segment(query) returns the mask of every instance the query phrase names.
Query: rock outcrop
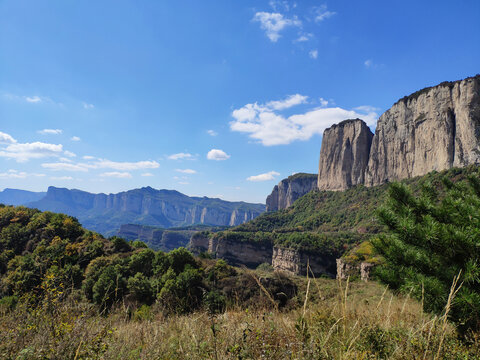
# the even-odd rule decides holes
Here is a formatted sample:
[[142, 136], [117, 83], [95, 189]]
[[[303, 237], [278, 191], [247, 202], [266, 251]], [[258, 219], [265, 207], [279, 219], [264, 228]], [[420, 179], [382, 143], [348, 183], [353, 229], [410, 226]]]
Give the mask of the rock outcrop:
[[316, 275], [320, 275], [335, 276], [335, 259], [325, 255], [292, 249], [277, 247], [273, 247], [272, 265], [275, 270], [285, 271], [297, 275], [306, 275], [309, 268]]
[[274, 211], [287, 208], [293, 204], [296, 200], [317, 187], [317, 174], [298, 173], [281, 180], [279, 184], [275, 186], [271, 194], [266, 198], [266, 211]]
[[270, 243], [261, 243], [253, 241], [239, 241], [216, 237], [203, 232], [198, 232], [191, 237], [188, 248], [195, 254], [205, 253], [209, 253], [215, 257], [227, 260], [231, 265], [245, 265], [249, 267], [255, 267], [263, 263], [271, 264], [275, 270], [288, 272], [297, 275], [307, 275], [307, 264], [316, 276], [323, 275], [335, 277], [335, 258], [327, 256], [322, 254], [275, 246]]
[[319, 166], [318, 188], [322, 190], [344, 190], [358, 184], [372, 186], [422, 175], [434, 170], [438, 171], [480, 163], [480, 75], [455, 82], [445, 82], [433, 87], [426, 88], [401, 99], [379, 118], [373, 139], [367, 125], [359, 119], [345, 121], [326, 130], [322, 142]]
[[77, 217], [84, 227], [108, 235], [113, 235], [124, 224], [133, 223], [165, 228], [202, 224], [216, 226], [232, 226], [239, 225], [254, 218], [262, 213], [265, 209], [264, 204], [253, 204], [242, 202], [231, 202], [203, 197], [190, 197], [174, 190], [157, 190], [150, 187], [141, 188], [115, 194], [94, 194], [83, 191], [72, 189], [49, 187], [46, 196], [40, 200], [26, 204], [28, 206], [50, 211], [65, 213]]
[[437, 86], [424, 89], [400, 100], [381, 116], [378, 122], [372, 145], [371, 153], [365, 177], [365, 184], [371, 186], [391, 181], [423, 175], [434, 170], [440, 171], [453, 167], [462, 167], [480, 162], [480, 76], [459, 81], [443, 83]]
[[192, 236], [188, 247], [193, 253], [197, 254], [205, 252], [212, 254], [216, 258], [225, 259], [232, 265], [244, 265], [253, 268], [263, 263], [271, 264], [273, 249], [272, 245], [267, 243], [260, 243], [252, 241], [236, 241], [220, 237], [209, 236], [204, 233], [197, 233]]
[[364, 183], [365, 170], [368, 163], [373, 134], [363, 120], [357, 119], [346, 120], [336, 125], [334, 125], [324, 131], [320, 155], [318, 179], [318, 188], [322, 190], [344, 190], [358, 184]]
[[360, 276], [361, 281], [369, 282], [371, 272], [375, 265], [371, 263], [366, 262], [356, 263], [357, 264], [347, 262], [342, 258], [336, 259], [337, 271], [336, 275], [337, 279], [345, 280], [349, 277]]

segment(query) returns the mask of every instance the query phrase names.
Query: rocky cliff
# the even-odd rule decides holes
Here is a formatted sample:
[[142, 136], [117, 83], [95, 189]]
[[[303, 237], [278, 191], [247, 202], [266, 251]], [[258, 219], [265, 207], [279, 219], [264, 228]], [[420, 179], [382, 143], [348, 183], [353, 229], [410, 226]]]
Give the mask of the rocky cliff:
[[335, 276], [335, 257], [329, 256], [324, 254], [280, 247], [267, 242], [244, 241], [240, 241], [219, 236], [213, 236], [207, 232], [198, 232], [192, 236], [188, 247], [194, 254], [207, 253], [211, 254], [216, 258], [226, 259], [231, 265], [243, 265], [254, 268], [263, 263], [271, 264], [274, 270], [288, 272], [297, 275], [307, 275], [307, 264], [315, 275]]
[[392, 181], [423, 175], [433, 170], [437, 171], [480, 163], [480, 75], [455, 82], [445, 82], [433, 87], [426, 88], [401, 99], [379, 118], [373, 139], [370, 131], [364, 122], [358, 119], [345, 121], [326, 130], [323, 137], [319, 165], [318, 187], [322, 190], [343, 190], [358, 184], [372, 186]]
[[271, 194], [266, 198], [266, 211], [274, 211], [287, 208], [293, 204], [296, 200], [317, 187], [317, 174], [298, 173], [288, 177], [288, 178], [281, 180], [279, 184], [275, 186]]
[[462, 167], [480, 162], [480, 75], [472, 78], [454, 82], [446, 82], [434, 87], [424, 89], [400, 100], [381, 116], [378, 122], [372, 145], [370, 157], [365, 177], [365, 183], [369, 186], [380, 184], [384, 182], [423, 175], [433, 170], [442, 170], [454, 167]]
[[373, 134], [363, 120], [357, 119], [346, 120], [325, 130], [323, 137], [320, 155], [318, 181], [318, 188], [324, 190], [344, 190], [352, 186], [364, 183], [364, 176], [368, 161]]
[[199, 224], [218, 226], [234, 226], [253, 219], [265, 210], [265, 206], [261, 204], [253, 204], [242, 202], [230, 202], [213, 198], [190, 197], [174, 190], [157, 190], [150, 187], [141, 188], [115, 194], [95, 194], [73, 189], [49, 187], [46, 196], [40, 200], [28, 204], [28, 206], [51, 211], [64, 213], [77, 217], [86, 228], [108, 235], [112, 235], [124, 224], [132, 223], [166, 228]]

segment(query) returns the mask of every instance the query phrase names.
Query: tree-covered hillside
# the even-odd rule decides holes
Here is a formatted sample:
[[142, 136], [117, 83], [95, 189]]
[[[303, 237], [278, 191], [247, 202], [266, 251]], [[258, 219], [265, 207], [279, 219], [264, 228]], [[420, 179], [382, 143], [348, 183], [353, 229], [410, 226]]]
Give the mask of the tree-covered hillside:
[[[98, 305], [99, 309], [107, 310], [119, 302], [130, 304], [134, 308], [142, 304], [150, 305], [154, 302], [169, 312], [188, 312], [203, 306], [218, 310], [235, 301], [240, 301], [244, 304], [256, 303], [261, 293], [255, 278], [247, 272], [237, 271], [222, 260], [197, 259], [182, 247], [167, 253], [152, 250], [140, 241], [129, 242], [119, 237], [106, 238], [96, 233], [84, 229], [75, 218], [66, 215], [40, 211], [23, 207], [1, 206], [0, 208], [0, 303], [13, 307], [18, 302], [36, 304], [46, 297], [61, 300], [75, 293], [87, 301]], [[263, 286], [271, 291], [279, 305], [284, 305], [296, 292], [295, 285], [285, 276], [273, 275], [263, 281]]]
[[[324, 249], [326, 243], [333, 246], [332, 250], [338, 251], [339, 247], [344, 251], [368, 238], [373, 234], [377, 234], [383, 231], [385, 227], [377, 220], [377, 210], [385, 201], [387, 197], [389, 184], [370, 187], [360, 185], [344, 191], [313, 191], [300, 198], [288, 209], [263, 214], [251, 221], [228, 230], [228, 236], [235, 236], [244, 241], [256, 241], [260, 239], [267, 241], [272, 241], [276, 244], [292, 248]], [[464, 168], [454, 168], [440, 172], [432, 172], [423, 176], [400, 181], [411, 187], [414, 194], [418, 194], [425, 185], [430, 183], [439, 185], [444, 175], [454, 182], [463, 181], [468, 175], [479, 172], [479, 166], [471, 166]], [[225, 233], [219, 232], [215, 236], [224, 236]]]

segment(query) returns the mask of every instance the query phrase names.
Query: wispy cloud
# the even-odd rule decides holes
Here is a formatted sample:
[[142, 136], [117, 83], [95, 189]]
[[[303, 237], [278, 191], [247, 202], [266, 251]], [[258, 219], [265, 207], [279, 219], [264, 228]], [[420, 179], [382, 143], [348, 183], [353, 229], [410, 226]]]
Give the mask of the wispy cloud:
[[32, 103], [38, 103], [42, 102], [42, 98], [41, 98], [38, 96], [30, 96], [32, 97], [26, 96], [25, 99], [27, 102]]
[[320, 22], [331, 17], [337, 13], [328, 10], [326, 5], [320, 5], [322, 6], [314, 7], [313, 9], [315, 16], [315, 22]]
[[55, 163], [45, 163], [41, 164], [42, 167], [50, 170], [57, 171], [63, 171], [82, 172], [88, 172], [89, 168], [87, 164], [81, 164], [83, 163], [75, 164], [67, 162], [57, 162]]
[[57, 135], [62, 134], [63, 130], [59, 129], [45, 129], [37, 131], [39, 134], [46, 135]]
[[117, 162], [104, 159], [101, 159], [90, 165], [94, 168], [107, 168], [116, 170], [127, 171], [147, 169], [154, 169], [159, 167], [161, 165], [155, 161], [149, 161], [127, 162]]
[[[232, 112], [232, 116], [234, 120], [230, 122], [230, 126], [231, 130], [249, 134], [250, 138], [257, 140], [265, 146], [288, 144], [294, 141], [301, 140], [306, 141], [316, 134], [322, 134], [325, 129], [330, 126], [343, 120], [351, 118], [361, 118], [365, 120], [368, 125], [374, 125], [378, 116], [373, 107], [358, 107], [352, 110], [343, 109], [339, 107], [325, 107], [329, 103], [324, 101], [321, 107], [314, 108], [308, 111], [286, 116], [282, 114], [274, 107], [270, 106], [271, 102], [264, 105], [256, 103], [246, 105]], [[302, 97], [303, 101], [291, 102], [298, 104], [306, 102], [306, 97]]]
[[265, 173], [248, 177], [247, 180], [247, 181], [256, 182], [267, 181], [274, 180], [276, 176], [278, 176], [281, 174], [275, 171], [271, 171], [266, 173]]
[[25, 178], [34, 176], [37, 177], [41, 177], [45, 176], [45, 174], [33, 173], [29, 173], [12, 169], [11, 169], [6, 172], [2, 173], [0, 173], [0, 179], [25, 179]]
[[105, 177], [122, 178], [132, 178], [132, 176], [130, 173], [126, 172], [107, 172], [100, 174], [101, 177]]
[[10, 135], [6, 133], [2, 132], [0, 132], [0, 144], [13, 144], [18, 142]]
[[66, 155], [68, 157], [76, 157], [76, 154], [70, 151], [66, 150], [64, 151], [64, 155]]
[[98, 159], [92, 162], [76, 163], [65, 162], [45, 163], [40, 166], [51, 170], [60, 171], [76, 171], [87, 172], [91, 169], [110, 169], [122, 171], [129, 171], [149, 169], [154, 169], [160, 166], [156, 161], [121, 162], [112, 161], [105, 159]]
[[257, 12], [254, 16], [252, 20], [255, 22], [259, 22], [261, 29], [265, 31], [266, 36], [273, 42], [277, 42], [280, 37], [281, 37], [280, 32], [289, 27], [299, 27], [303, 24], [296, 16], [290, 19], [283, 16], [283, 14], [277, 12], [273, 13], [267, 12]]
[[207, 133], [211, 136], [217, 136], [218, 134], [216, 131], [212, 130], [207, 130]]
[[318, 50], [312, 50], [309, 52], [309, 56], [313, 59], [317, 59], [318, 57]]
[[192, 169], [175, 169], [176, 172], [187, 174], [195, 174], [198, 172]]
[[141, 176], [144, 177], [151, 177], [155, 176], [151, 173], [147, 172], [148, 173], [142, 173]]
[[60, 156], [63, 151], [63, 146], [60, 144], [52, 144], [40, 142], [26, 143], [11, 143], [6, 147], [0, 150], [0, 156], [5, 158], [14, 159], [18, 162], [25, 162], [31, 159], [35, 159], [54, 156]]
[[221, 161], [229, 159], [231, 157], [227, 153], [222, 150], [218, 149], [211, 149], [207, 154], [207, 159], [210, 160]]
[[195, 159], [195, 156], [189, 153], [185, 153], [181, 152], [183, 153], [179, 153], [173, 154], [168, 156], [168, 159], [173, 160], [191, 160]]
[[73, 180], [73, 177], [69, 176], [62, 176], [58, 177], [51, 177], [49, 178], [53, 180], [68, 181]]
[[92, 104], [88, 104], [90, 103], [83, 102], [82, 104], [84, 109], [85, 109], [89, 110], [94, 108], [95, 106]]
[[77, 136], [73, 136], [72, 138], [71, 136], [71, 141], [77, 141], [75, 142], [81, 141], [81, 138]]

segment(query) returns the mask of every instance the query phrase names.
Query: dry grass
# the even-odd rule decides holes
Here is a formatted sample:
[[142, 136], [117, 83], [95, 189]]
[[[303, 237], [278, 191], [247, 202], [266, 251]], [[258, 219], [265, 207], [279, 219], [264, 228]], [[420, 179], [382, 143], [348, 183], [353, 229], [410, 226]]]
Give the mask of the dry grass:
[[[81, 302], [71, 300], [56, 307], [53, 311], [46, 306], [36, 310], [20, 307], [13, 312], [0, 312], [0, 358], [5, 359], [226, 359], [435, 359], [480, 359], [478, 339], [469, 346], [459, 341], [454, 328], [447, 321], [422, 313], [421, 304], [407, 297], [398, 297], [376, 283], [351, 282], [347, 284], [327, 279], [299, 279], [300, 294], [296, 301], [297, 306], [288, 311], [277, 311], [270, 306], [263, 311], [235, 308], [215, 317], [203, 311], [183, 316], [165, 316], [158, 310], [143, 314], [143, 320], [130, 320], [121, 307], [107, 317], [99, 317], [93, 308]], [[308, 288], [308, 301], [305, 297]]]

